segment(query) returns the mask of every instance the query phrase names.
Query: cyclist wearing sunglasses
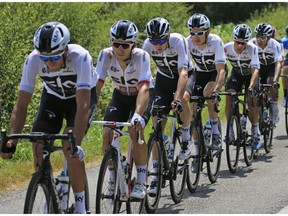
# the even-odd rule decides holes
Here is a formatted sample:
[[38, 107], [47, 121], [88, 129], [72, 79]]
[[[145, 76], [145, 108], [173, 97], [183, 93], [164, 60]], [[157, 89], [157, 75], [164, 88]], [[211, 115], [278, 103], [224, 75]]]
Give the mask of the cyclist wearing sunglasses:
[[256, 37], [251, 40], [254, 44], [258, 46], [258, 53], [260, 64], [260, 82], [263, 84], [267, 83], [269, 84], [273, 84], [274, 88], [270, 88], [270, 96], [274, 102], [272, 110], [273, 110], [273, 124], [277, 124], [279, 121], [278, 93], [279, 83], [279, 78], [281, 70], [282, 55], [281, 46], [275, 39], [271, 38], [273, 33], [273, 28], [270, 24], [266, 23], [261, 23], [256, 26], [254, 31]]
[[[210, 34], [210, 20], [205, 14], [196, 13], [189, 18], [187, 25], [190, 31], [190, 35], [186, 39], [188, 42], [190, 53], [196, 65], [194, 73], [189, 79], [185, 95], [186, 98], [190, 98], [191, 95], [196, 95], [208, 97], [212, 96], [212, 94], [217, 95], [224, 83], [225, 75], [225, 63], [226, 63], [223, 46], [223, 43], [220, 37], [214, 34]], [[211, 148], [216, 150], [221, 148], [221, 136], [218, 127], [218, 118], [217, 114], [214, 110], [214, 103], [218, 103], [216, 98], [214, 101], [208, 100], [209, 118], [212, 123], [212, 143]], [[198, 142], [195, 137], [192, 137], [194, 145], [194, 154], [198, 155]], [[191, 103], [192, 116], [196, 115], [196, 103]], [[197, 158], [195, 158], [191, 165], [192, 173], [197, 165]], [[198, 86], [203, 87], [199, 92]]]
[[[249, 110], [248, 116], [250, 121], [252, 125], [251, 131], [252, 137], [252, 146], [255, 150], [260, 148], [262, 144], [261, 141], [261, 135], [259, 129], [259, 125], [258, 121], [259, 117], [259, 111], [255, 98], [256, 97], [255, 92], [259, 91], [258, 85], [259, 79], [259, 69], [260, 67], [258, 55], [258, 47], [254, 44], [248, 41], [251, 39], [252, 32], [249, 26], [245, 24], [239, 24], [234, 28], [233, 33], [233, 42], [226, 43], [224, 47], [226, 58], [230, 61], [232, 68], [231, 73], [226, 82], [225, 90], [229, 92], [241, 92], [244, 85], [252, 94], [249, 94], [247, 102]], [[231, 97], [226, 97], [225, 113], [228, 121], [232, 101]], [[234, 140], [235, 136], [232, 125], [227, 125], [231, 128], [229, 136], [229, 140]], [[254, 100], [254, 103], [251, 101]]]
[[[184, 160], [190, 156], [190, 148], [191, 138], [189, 133], [190, 123], [189, 119], [190, 113], [188, 105], [188, 101], [183, 99], [183, 96], [187, 82], [188, 76], [192, 74], [193, 67], [192, 62], [189, 58], [188, 53], [188, 47], [187, 42], [181, 34], [177, 33], [170, 33], [170, 24], [166, 19], [159, 17], [151, 20], [147, 23], [146, 28], [147, 39], [145, 40], [142, 48], [148, 52], [156, 64], [157, 68], [155, 90], [155, 96], [156, 100], [153, 102], [158, 105], [166, 106], [165, 113], [168, 114], [171, 109], [175, 112], [180, 113], [181, 120], [183, 121], [182, 128], [182, 140], [183, 138], [182, 148], [179, 154], [179, 159]], [[157, 123], [157, 112], [152, 113], [154, 126], [156, 127]]]
[[[75, 155], [71, 157], [69, 149], [69, 142], [63, 140], [63, 151], [68, 163], [69, 170], [69, 174], [75, 198], [75, 212], [80, 213], [86, 213], [84, 188], [85, 182], [85, 166], [83, 161], [85, 154], [83, 150], [80, 146], [83, 138], [87, 132], [89, 119], [91, 118], [96, 102], [96, 84], [98, 77], [94, 68], [92, 58], [87, 50], [79, 45], [73, 44], [68, 44], [70, 40], [70, 33], [67, 27], [61, 23], [57, 22], [47, 22], [38, 28], [34, 35], [34, 50], [27, 58], [24, 65], [18, 98], [13, 110], [10, 125], [10, 134], [21, 133], [24, 126], [27, 113], [27, 108], [31, 100], [35, 84], [36, 77], [38, 74], [43, 81], [44, 86], [41, 98], [40, 106], [33, 126], [32, 132], [40, 132], [58, 134], [62, 128], [62, 124], [64, 117], [66, 120], [66, 126], [63, 133], [66, 133], [72, 129], [76, 139], [77, 151]], [[42, 145], [33, 142], [35, 169], [42, 163]], [[8, 150], [1, 153], [3, 158], [11, 158], [16, 149], [17, 140], [9, 140], [6, 145]]]
[[[112, 25], [110, 31], [111, 47], [103, 49], [99, 54], [96, 69], [100, 76], [99, 81], [97, 84], [97, 92], [99, 94], [104, 84], [107, 75], [110, 77], [115, 88], [113, 92], [112, 98], [104, 116], [104, 121], [117, 121], [124, 122], [128, 120], [131, 113], [134, 113], [131, 122], [133, 125], [136, 120], [136, 130], [141, 132], [141, 139], [144, 140], [144, 128], [147, 123], [144, 119], [149, 120], [144, 116], [149, 99], [149, 88], [154, 87], [150, 68], [150, 59], [148, 53], [143, 50], [136, 47], [136, 42], [138, 38], [139, 32], [135, 24], [128, 20], [119, 20]], [[133, 147], [133, 158], [134, 158], [137, 170], [137, 181], [131, 192], [130, 196], [139, 199], [143, 199], [146, 194], [146, 180], [147, 158], [147, 148], [146, 144], [141, 145], [137, 142], [135, 130], [129, 130], [130, 135]], [[112, 140], [113, 131], [108, 127], [104, 127], [103, 132], [103, 151], [107, 150]], [[109, 184], [110, 191], [114, 191], [115, 184], [112, 180]], [[113, 179], [113, 172], [110, 171], [111, 179]]]

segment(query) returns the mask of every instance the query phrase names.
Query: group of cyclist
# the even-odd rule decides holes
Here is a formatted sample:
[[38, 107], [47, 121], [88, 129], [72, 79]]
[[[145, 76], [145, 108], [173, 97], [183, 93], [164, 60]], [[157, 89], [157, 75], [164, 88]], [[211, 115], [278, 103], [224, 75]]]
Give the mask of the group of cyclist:
[[[270, 24], [260, 23], [255, 28], [255, 38], [251, 39], [252, 32], [249, 26], [245, 24], [237, 25], [233, 31], [233, 41], [224, 45], [222, 40], [218, 35], [210, 33], [210, 19], [203, 14], [197, 13], [189, 18], [187, 25], [190, 35], [186, 38], [178, 33], [170, 33], [170, 23], [164, 18], [159, 17], [151, 20], [147, 23], [146, 30], [147, 37], [141, 48], [137, 48], [137, 42], [139, 31], [136, 25], [128, 20], [119, 20], [112, 25], [110, 31], [111, 46], [100, 51], [95, 68], [90, 52], [78, 44], [69, 44], [70, 34], [66, 26], [58, 22], [50, 22], [43, 24], [34, 34], [34, 51], [30, 53], [25, 62], [17, 101], [12, 113], [10, 124], [10, 133], [21, 133], [24, 126], [28, 108], [35, 85], [35, 79], [38, 74], [44, 83], [40, 105], [31, 132], [60, 133], [64, 118], [66, 122], [65, 133], [72, 129], [76, 139], [77, 151], [75, 155], [71, 156], [67, 142], [63, 141], [63, 151], [68, 162], [69, 174], [75, 197], [75, 213], [86, 213], [84, 197], [85, 169], [84, 160], [85, 154], [80, 144], [89, 127], [102, 88], [108, 74], [114, 86], [114, 90], [111, 101], [105, 112], [104, 120], [124, 122], [130, 120], [134, 126], [129, 131], [133, 146], [133, 157], [135, 161], [137, 172], [137, 181], [131, 193], [131, 198], [144, 199], [146, 191], [147, 145], [139, 145], [136, 132], [140, 132], [141, 139], [145, 141], [144, 136], [144, 129], [152, 115], [154, 128], [157, 124], [156, 113], [152, 112], [154, 104], [166, 107], [164, 111], [167, 115], [171, 110], [179, 113], [183, 123], [181, 127], [182, 142], [179, 159], [184, 160], [199, 153], [197, 137], [190, 133], [190, 124], [196, 112], [196, 103], [190, 103], [190, 97], [194, 95], [209, 97], [214, 96], [214, 100], [207, 100], [209, 117], [212, 127], [212, 142], [211, 149], [216, 150], [220, 149], [222, 143], [219, 128], [218, 114], [213, 110], [220, 100], [219, 93], [224, 85], [226, 91], [241, 91], [243, 85], [247, 87], [249, 94], [248, 102], [249, 110], [249, 118], [252, 124], [253, 148], [257, 149], [261, 148], [261, 141], [258, 123], [259, 111], [257, 106], [253, 106], [252, 102], [257, 97], [259, 78], [262, 83], [271, 83], [274, 87], [271, 91], [271, 98], [276, 102], [273, 106], [273, 124], [279, 122], [278, 95], [278, 84], [283, 53], [281, 46], [273, 37], [275, 30]], [[4, 159], [11, 158], [16, 149], [17, 140], [9, 140], [2, 150], [1, 155]], [[107, 150], [113, 138], [112, 128], [103, 127], [103, 153]], [[35, 169], [41, 164], [42, 158], [41, 144], [34, 142], [33, 147]], [[155, 85], [151, 71], [150, 58], [155, 62], [157, 69]], [[231, 99], [227, 96], [225, 111], [227, 116], [231, 105]], [[228, 73], [226, 58], [231, 62], [232, 70], [225, 84]], [[148, 193], [155, 191], [155, 185], [150, 185], [147, 189]], [[194, 159], [191, 166], [192, 172], [198, 161]], [[284, 72], [288, 67], [288, 59], [284, 60]], [[157, 158], [153, 158], [154, 168], [159, 162]], [[284, 43], [284, 49], [288, 46], [287, 38]], [[110, 181], [111, 190], [116, 186]], [[287, 96], [287, 85], [283, 96]], [[110, 172], [112, 180], [114, 172]], [[226, 136], [234, 137], [233, 133]], [[192, 152], [192, 143], [194, 148]]]

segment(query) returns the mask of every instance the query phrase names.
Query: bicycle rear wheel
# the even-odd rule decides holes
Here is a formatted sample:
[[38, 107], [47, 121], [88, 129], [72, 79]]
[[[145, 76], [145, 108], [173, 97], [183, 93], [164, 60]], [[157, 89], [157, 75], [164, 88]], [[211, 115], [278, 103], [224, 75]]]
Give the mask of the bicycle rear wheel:
[[[126, 204], [126, 210], [128, 214], [140, 214], [142, 213], [144, 208], [145, 198], [141, 200], [133, 199], [129, 198], [129, 200]], [[136, 184], [137, 174], [136, 164], [135, 164], [134, 160], [133, 160], [129, 162], [129, 164], [133, 164], [129, 167], [129, 177], [130, 177], [128, 185], [129, 189], [127, 189], [131, 192], [135, 184]]]
[[[192, 158], [193, 160], [191, 163], [190, 168], [188, 168], [187, 173], [187, 186], [188, 190], [192, 193], [194, 193], [198, 186], [202, 164], [202, 158], [200, 155], [200, 153], [196, 154], [198, 155], [193, 155]], [[194, 132], [194, 134], [197, 138], [194, 139], [198, 141], [198, 151], [201, 152], [201, 149], [204, 144], [203, 143], [203, 135], [200, 127], [192, 127], [192, 135]], [[196, 170], [192, 172], [192, 169], [191, 169], [193, 161], [195, 162], [196, 162]], [[190, 165], [190, 162], [189, 163]]]
[[[211, 150], [211, 148], [208, 148], [208, 157], [206, 163], [207, 161], [207, 169], [208, 177], [210, 181], [212, 184], [216, 182], [218, 177], [221, 163], [221, 157], [223, 149], [222, 148], [222, 144], [221, 147], [219, 150]], [[220, 120], [218, 117], [218, 119], [219, 125], [218, 123], [219, 130], [221, 137], [221, 143], [222, 141], [222, 133]]]
[[181, 148], [181, 140], [180, 134], [175, 133], [174, 136], [173, 140], [174, 148], [174, 158], [171, 165], [172, 175], [170, 179], [169, 178], [171, 196], [174, 203], [179, 203], [183, 197], [184, 191], [187, 175], [188, 163], [189, 159], [183, 160], [179, 160], [178, 156]]
[[117, 196], [115, 200], [115, 189], [117, 174], [118, 161], [118, 157], [117, 154], [113, 148], [110, 148], [105, 154], [104, 156], [101, 164], [99, 173], [97, 186], [96, 191], [96, 201], [95, 206], [96, 214], [114, 214], [119, 213], [121, 206], [121, 204], [118, 197]]
[[24, 214], [51, 214], [58, 213], [58, 211], [56, 199], [54, 192], [55, 191], [49, 183], [47, 179], [44, 178], [44, 176], [43, 172], [39, 171], [39, 172], [34, 173], [30, 182], [28, 188], [26, 195], [24, 207]]
[[245, 162], [247, 166], [250, 166], [252, 163], [254, 156], [255, 151], [254, 150], [252, 147], [252, 135], [251, 131], [252, 125], [250, 121], [247, 121], [246, 131], [244, 133], [243, 149], [244, 157]]
[[239, 158], [240, 146], [240, 139], [241, 141], [240, 132], [240, 124], [239, 120], [235, 114], [234, 116], [234, 112], [233, 109], [230, 113], [227, 123], [226, 136], [225, 140], [226, 144], [226, 154], [227, 162], [229, 170], [231, 173], [235, 173], [238, 167]]
[[[150, 194], [147, 192], [145, 204], [145, 208], [147, 213], [151, 213], [151, 214], [155, 213], [158, 207], [159, 201], [161, 196], [161, 192], [162, 182], [163, 177], [161, 173], [162, 171], [162, 158], [161, 151], [159, 143], [156, 138], [156, 134], [152, 133], [149, 139], [148, 144], [148, 150], [147, 171], [147, 185], [155, 184], [152, 186], [156, 186], [156, 193], [150, 193]], [[158, 159], [158, 164], [153, 164], [153, 160], [156, 160], [154, 159]]]
[[263, 135], [264, 137], [264, 148], [266, 153], [269, 153], [271, 150], [272, 145], [273, 133], [274, 128], [273, 121], [272, 122], [273, 116], [272, 109], [270, 109], [272, 108], [268, 109], [268, 118], [266, 123], [265, 121], [265, 127]]

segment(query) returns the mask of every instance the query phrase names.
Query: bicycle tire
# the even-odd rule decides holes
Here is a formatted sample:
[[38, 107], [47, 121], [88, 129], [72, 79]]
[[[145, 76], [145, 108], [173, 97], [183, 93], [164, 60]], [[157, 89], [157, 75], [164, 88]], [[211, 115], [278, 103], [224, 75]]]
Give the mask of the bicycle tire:
[[287, 136], [288, 134], [288, 100], [286, 100], [285, 109], [285, 119], [286, 131]]
[[[229, 170], [231, 173], [235, 173], [238, 167], [239, 159], [240, 145], [241, 141], [240, 134], [240, 124], [239, 120], [235, 114], [236, 113], [232, 110], [231, 109], [227, 123], [226, 136], [225, 140], [226, 146], [226, 154], [227, 162]], [[233, 130], [234, 138], [232, 141], [229, 135], [233, 132], [230, 130]], [[237, 137], [234, 136], [236, 135]]]
[[[191, 168], [193, 160], [192, 162], [191, 160], [191, 164], [188, 169], [187, 174], [187, 187], [190, 192], [193, 193], [195, 192], [198, 186], [199, 181], [200, 177], [201, 170], [202, 164], [202, 158], [200, 153], [198, 153], [197, 155], [192, 156], [192, 158], [198, 160], [197, 167], [197, 169], [195, 173], [192, 173]], [[193, 134], [193, 128], [195, 129], [196, 137], [197, 137], [196, 140], [198, 140], [198, 148], [199, 152], [201, 152], [202, 147], [204, 140], [202, 132], [200, 127], [199, 126], [197, 127], [191, 127], [191, 134]]]
[[[163, 165], [162, 160], [162, 156], [160, 146], [158, 141], [156, 141], [156, 133], [152, 133], [148, 141], [148, 150], [147, 171], [147, 185], [150, 185], [153, 180], [155, 179], [155, 174], [157, 177], [157, 188], [155, 196], [151, 195], [147, 193], [145, 203], [145, 208], [146, 212], [150, 214], [154, 214], [158, 208], [159, 202], [161, 195], [161, 189], [163, 177], [162, 174]], [[158, 165], [157, 169], [159, 171], [155, 173], [153, 169], [153, 154], [157, 154], [158, 158]], [[153, 150], [153, 148], [157, 148]]]
[[273, 133], [274, 128], [273, 121], [272, 122], [273, 116], [272, 109], [270, 109], [272, 108], [268, 109], [268, 116], [270, 117], [268, 122], [266, 123], [265, 124], [265, 128], [263, 136], [264, 136], [264, 149], [266, 153], [269, 153], [271, 150], [272, 145]]
[[[126, 210], [127, 214], [140, 214], [142, 213], [144, 208], [145, 198], [141, 200], [138, 200], [129, 198], [128, 202], [126, 204]], [[137, 176], [137, 172], [136, 165], [133, 159], [130, 162], [129, 160], [129, 164], [131, 164], [129, 170], [130, 168], [129, 175], [128, 190], [131, 192], [136, 182]]]
[[174, 156], [173, 160], [171, 164], [172, 174], [171, 178], [169, 179], [171, 196], [175, 204], [179, 203], [183, 197], [185, 186], [187, 175], [187, 165], [189, 160], [187, 159], [183, 161], [179, 161], [177, 152], [177, 148], [180, 149], [181, 143], [180, 145], [181, 139], [181, 135], [175, 132], [174, 135], [173, 141], [174, 147]]
[[[243, 143], [243, 148], [244, 160], [247, 166], [249, 166], [251, 165], [254, 158], [255, 152], [252, 146], [252, 137], [251, 130], [252, 126], [250, 121], [247, 121], [247, 127], [246, 125], [247, 130], [245, 132]], [[250, 124], [250, 127], [248, 127], [248, 124]]]
[[[208, 148], [208, 154], [209, 156], [207, 161], [207, 171], [209, 180], [212, 184], [216, 182], [218, 178], [219, 173], [221, 164], [222, 150], [223, 152], [222, 146], [221, 144], [221, 149], [215, 151], [210, 148]], [[221, 143], [222, 141], [222, 136], [221, 123], [219, 117], [218, 119], [218, 125], [221, 138]]]
[[102, 162], [101, 162], [96, 191], [96, 197], [95, 210], [96, 214], [115, 214], [120, 212], [121, 204], [118, 197], [114, 198], [115, 189], [114, 187], [114, 191], [109, 189], [109, 185], [108, 183], [110, 179], [110, 175], [112, 175], [112, 182], [114, 179], [114, 186], [115, 188], [116, 176], [117, 176], [118, 158], [117, 154], [113, 148], [110, 148], [104, 155]]
[[55, 195], [55, 193], [53, 197], [54, 190], [47, 179], [44, 178], [44, 173], [41, 171], [34, 173], [28, 187], [25, 199], [24, 210], [24, 214], [53, 214], [58, 213], [58, 208], [54, 206], [58, 206]]

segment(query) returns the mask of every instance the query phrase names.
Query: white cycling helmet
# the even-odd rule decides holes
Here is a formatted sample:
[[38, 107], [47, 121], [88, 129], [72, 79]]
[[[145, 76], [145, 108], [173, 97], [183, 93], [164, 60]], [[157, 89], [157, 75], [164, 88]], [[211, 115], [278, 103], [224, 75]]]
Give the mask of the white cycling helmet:
[[256, 35], [260, 35], [264, 36], [271, 37], [273, 33], [273, 28], [270, 24], [266, 23], [261, 23], [256, 26], [254, 31]]
[[128, 20], [119, 20], [112, 25], [110, 29], [110, 37], [112, 41], [116, 41], [131, 42], [135, 43], [137, 41], [139, 33], [137, 26], [132, 22]]
[[149, 21], [146, 26], [146, 33], [148, 38], [151, 39], [162, 39], [167, 38], [170, 33], [170, 25], [168, 21], [164, 18], [158, 17], [159, 18], [155, 18]]
[[234, 40], [240, 40], [249, 41], [252, 34], [252, 32], [249, 26], [245, 24], [240, 24], [238, 25], [234, 28], [233, 33]]
[[198, 28], [202, 28], [206, 30], [208, 30], [210, 27], [210, 22], [209, 18], [205, 15], [200, 13], [197, 13], [195, 14], [191, 17], [189, 19], [187, 23], [187, 25], [189, 29]]
[[43, 53], [55, 53], [55, 52], [64, 50], [70, 41], [70, 33], [68, 29], [64, 24], [57, 22], [47, 22], [41, 26], [37, 29], [34, 35], [34, 47], [37, 51]]

